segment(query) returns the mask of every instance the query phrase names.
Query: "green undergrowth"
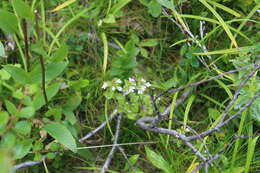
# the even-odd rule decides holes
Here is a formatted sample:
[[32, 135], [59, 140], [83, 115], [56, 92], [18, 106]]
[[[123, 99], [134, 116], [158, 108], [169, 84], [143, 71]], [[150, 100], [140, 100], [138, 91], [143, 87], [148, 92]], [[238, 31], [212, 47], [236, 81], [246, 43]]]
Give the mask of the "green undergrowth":
[[[236, 73], [227, 74], [222, 77], [194, 87], [191, 96], [175, 110], [171, 110], [170, 118], [163, 120], [158, 126], [170, 129], [174, 129], [187, 135], [192, 135], [186, 128], [191, 127], [198, 132], [202, 132], [216, 125], [236, 90], [247, 74], [254, 68], [253, 63], [259, 59], [260, 44], [259, 25], [259, 16], [260, 2], [256, 0], [167, 0], [98, 0], [92, 1], [54, 0], [48, 1], [1, 0], [0, 5], [0, 165], [2, 173], [15, 172], [12, 166], [27, 161], [37, 161], [47, 157], [44, 163], [16, 170], [16, 172], [99, 172], [105, 162], [111, 148], [104, 145], [113, 144], [117, 121], [108, 122], [109, 115], [116, 109], [123, 115], [119, 143], [125, 143], [124, 150], [128, 159], [117, 149], [107, 172], [165, 172], [170, 173], [189, 172], [202, 162], [184, 143], [169, 135], [153, 133], [142, 129], [135, 124], [137, 119], [147, 116], [155, 116], [157, 110], [162, 111], [169, 105], [175, 105], [177, 99], [181, 97], [185, 90], [174, 93], [168, 93], [156, 100], [156, 109], [150, 100], [172, 87], [177, 88], [212, 77], [233, 69], [240, 70]], [[205, 155], [203, 145], [207, 145], [210, 153], [215, 154], [225, 148], [208, 172], [216, 173], [223, 171], [229, 173], [256, 172], [260, 170], [259, 124], [260, 119], [260, 97], [254, 103], [235, 119], [215, 133], [192, 143]], [[248, 103], [260, 90], [259, 72], [257, 71], [242, 89], [228, 115], [233, 114]], [[78, 143], [79, 139], [105, 121], [109, 124], [102, 130], [83, 143]], [[188, 32], [182, 32], [172, 20], [183, 28], [187, 27], [195, 37], [191, 39]], [[200, 21], [205, 21], [202, 39]], [[191, 40], [207, 47], [207, 52]], [[234, 135], [250, 137], [234, 140]], [[89, 146], [98, 146], [92, 148], [82, 149]], [[171, 121], [176, 118], [180, 123]], [[199, 172], [205, 172], [202, 168]]]

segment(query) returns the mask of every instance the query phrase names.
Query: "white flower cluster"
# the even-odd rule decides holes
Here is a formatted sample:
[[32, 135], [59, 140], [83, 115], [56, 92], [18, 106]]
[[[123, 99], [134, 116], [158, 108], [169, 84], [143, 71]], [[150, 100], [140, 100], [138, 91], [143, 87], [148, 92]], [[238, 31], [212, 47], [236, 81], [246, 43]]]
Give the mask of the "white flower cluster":
[[108, 89], [106, 88], [111, 87], [112, 91], [116, 91], [116, 90], [123, 93], [124, 96], [129, 94], [132, 93], [137, 92], [139, 94], [143, 94], [147, 88], [148, 88], [152, 85], [148, 82], [146, 82], [146, 80], [142, 78], [138, 81], [133, 78], [129, 78], [129, 79], [124, 81], [124, 86], [121, 85], [123, 84], [122, 80], [118, 79], [115, 79], [110, 82], [104, 82], [102, 88], [103, 89]]

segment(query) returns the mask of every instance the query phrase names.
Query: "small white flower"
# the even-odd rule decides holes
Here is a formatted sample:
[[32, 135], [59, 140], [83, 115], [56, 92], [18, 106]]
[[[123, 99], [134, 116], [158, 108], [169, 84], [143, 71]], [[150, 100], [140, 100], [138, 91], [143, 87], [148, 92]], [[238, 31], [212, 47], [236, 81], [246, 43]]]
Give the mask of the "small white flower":
[[148, 82], [146, 82], [145, 85], [146, 87], [150, 87], [152, 85]]
[[118, 78], [115, 82], [119, 84], [121, 84], [123, 82], [119, 79]]
[[145, 83], [146, 81], [145, 82], [144, 78], [141, 78], [141, 81]]
[[113, 85], [112, 87], [112, 91], [115, 91], [116, 89]]
[[133, 112], [131, 110], [127, 110], [128, 114], [129, 113]]
[[122, 87], [118, 86], [117, 89], [118, 91], [122, 91], [124, 89]]
[[129, 78], [130, 83], [131, 82], [135, 82], [134, 78]]
[[101, 88], [104, 89], [105, 89], [109, 86], [108, 83], [109, 82], [104, 82], [104, 83]]

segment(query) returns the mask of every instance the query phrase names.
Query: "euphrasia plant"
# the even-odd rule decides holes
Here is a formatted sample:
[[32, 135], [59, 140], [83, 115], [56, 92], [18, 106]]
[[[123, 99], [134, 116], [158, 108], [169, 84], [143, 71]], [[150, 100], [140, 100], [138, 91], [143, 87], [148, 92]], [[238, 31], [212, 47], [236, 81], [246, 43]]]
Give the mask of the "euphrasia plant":
[[151, 115], [153, 112], [153, 108], [150, 95], [149, 96], [147, 92], [151, 85], [151, 84], [142, 78], [130, 78], [127, 80], [123, 80], [116, 78], [111, 81], [107, 81], [103, 83], [102, 90], [103, 88], [105, 90], [104, 94], [107, 99], [112, 99], [116, 101], [118, 105], [118, 110], [120, 113], [124, 113], [129, 119], [133, 119], [134, 120], [138, 118], [138, 116], [144, 116]]

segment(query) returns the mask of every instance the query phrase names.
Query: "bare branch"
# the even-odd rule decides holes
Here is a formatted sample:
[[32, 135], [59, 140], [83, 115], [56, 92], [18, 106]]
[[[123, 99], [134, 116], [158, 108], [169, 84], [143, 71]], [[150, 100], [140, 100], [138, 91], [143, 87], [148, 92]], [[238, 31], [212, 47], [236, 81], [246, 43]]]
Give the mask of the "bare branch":
[[105, 173], [108, 168], [113, 157], [116, 149], [117, 149], [118, 140], [119, 136], [121, 123], [122, 115], [120, 114], [116, 117], [118, 118], [117, 121], [116, 131], [114, 141], [114, 145], [111, 150], [100, 172], [101, 173]]
[[[86, 140], [95, 134], [100, 130], [106, 126], [107, 122], [106, 120], [105, 122], [104, 122], [97, 127], [97, 128], [93, 130], [83, 137], [79, 139], [79, 142], [82, 142]], [[117, 113], [117, 109], [116, 109], [110, 114], [109, 118], [109, 122], [110, 121], [114, 118]]]

